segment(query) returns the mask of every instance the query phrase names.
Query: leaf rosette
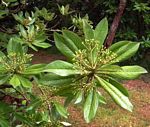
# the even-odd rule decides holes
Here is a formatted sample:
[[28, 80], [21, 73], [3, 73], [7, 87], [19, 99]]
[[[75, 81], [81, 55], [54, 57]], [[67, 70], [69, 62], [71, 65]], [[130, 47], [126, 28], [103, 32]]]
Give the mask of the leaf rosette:
[[15, 42], [13, 38], [11, 38], [7, 46], [7, 55], [6, 55], [2, 52], [0, 52], [0, 85], [5, 84], [9, 84], [16, 88], [16, 87], [20, 87], [22, 86], [26, 88], [30, 88], [32, 87], [32, 83], [30, 80], [32, 75], [38, 74], [42, 71], [45, 65], [46, 64], [38, 64], [32, 65], [31, 62], [33, 54], [27, 54], [24, 48], [20, 43], [16, 42]]
[[78, 35], [73, 32], [67, 30], [63, 30], [62, 34], [54, 33], [54, 39], [57, 47], [60, 51], [63, 54], [67, 57], [69, 62], [58, 60], [51, 63], [45, 66], [44, 72], [50, 72], [43, 77], [40, 82], [46, 85], [49, 85], [58, 88], [58, 90], [55, 94], [62, 96], [67, 96], [66, 105], [73, 100], [75, 104], [79, 103], [83, 104], [84, 113], [84, 117], [87, 123], [88, 123], [93, 119], [96, 114], [96, 112], [100, 103], [105, 104], [105, 100], [101, 93], [101, 88], [103, 88], [112, 98], [117, 104], [128, 111], [132, 111], [133, 107], [131, 103], [128, 98], [128, 92], [124, 86], [118, 82], [117, 79], [134, 79], [138, 77], [142, 74], [148, 72], [144, 68], [135, 65], [133, 66], [125, 66], [119, 67], [118, 63], [129, 58], [135, 54], [138, 49], [140, 44], [135, 42], [126, 41], [122, 41], [115, 43], [110, 47], [108, 49], [103, 46], [106, 37], [108, 32], [108, 23], [106, 18], [105, 18], [99, 22], [95, 29], [92, 29], [90, 25], [83, 19], [83, 23], [84, 41]]

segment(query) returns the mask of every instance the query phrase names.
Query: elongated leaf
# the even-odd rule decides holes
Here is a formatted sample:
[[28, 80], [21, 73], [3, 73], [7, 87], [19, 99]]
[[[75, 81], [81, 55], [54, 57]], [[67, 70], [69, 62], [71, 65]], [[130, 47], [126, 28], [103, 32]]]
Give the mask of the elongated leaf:
[[19, 25], [20, 32], [23, 37], [23, 38], [27, 39], [28, 37], [27, 33], [23, 26], [21, 25]]
[[56, 109], [60, 115], [64, 117], [65, 118], [69, 117], [68, 116], [67, 110], [59, 103], [58, 102], [54, 102], [54, 104], [56, 108]]
[[81, 90], [77, 92], [75, 99], [76, 100], [75, 103], [76, 104], [80, 103], [82, 101], [83, 95], [83, 91]]
[[84, 106], [84, 118], [88, 124], [94, 117], [95, 117], [98, 106], [98, 102], [99, 104], [98, 100], [97, 95], [95, 91], [92, 90], [94, 89], [90, 90], [85, 101]]
[[35, 64], [30, 66], [22, 73], [25, 74], [38, 74], [44, 71], [42, 70], [45, 68], [46, 64]]
[[32, 44], [38, 47], [45, 48], [49, 48], [51, 45], [49, 43], [41, 42], [36, 42], [36, 41]]
[[20, 85], [20, 81], [18, 76], [16, 74], [14, 75], [13, 76], [10, 80], [9, 83], [14, 87], [16, 87]]
[[114, 79], [110, 77], [109, 78], [109, 83], [116, 87], [117, 89], [121, 91], [124, 95], [128, 97], [129, 95], [128, 91], [127, 90], [124, 86], [123, 88], [123, 85], [119, 83], [119, 82]]
[[32, 44], [28, 43], [28, 46], [34, 50], [34, 51], [38, 51], [38, 49], [34, 46]]
[[98, 99], [100, 104], [106, 104], [104, 97], [103, 97], [99, 91], [96, 92], [97, 96]]
[[15, 41], [14, 38], [11, 38], [8, 43], [7, 48], [7, 53], [9, 54], [13, 52], [14, 54], [14, 52], [17, 53], [23, 54], [22, 45], [18, 42]]
[[108, 23], [107, 18], [105, 18], [101, 20], [97, 25], [94, 32], [94, 39], [99, 41], [101, 43], [99, 43], [101, 47], [104, 42], [108, 32]]
[[122, 79], [133, 79], [137, 78], [142, 74], [147, 73], [147, 72], [143, 67], [137, 66], [125, 66], [121, 67], [122, 69], [122, 71], [119, 71], [110, 73], [111, 76]]
[[103, 72], [111, 72], [122, 71], [122, 68], [120, 66], [116, 65], [105, 65], [103, 66], [98, 69], [100, 73]]
[[21, 76], [18, 77], [23, 87], [30, 88], [32, 87], [32, 83], [27, 79]]
[[80, 74], [80, 71], [73, 69], [73, 64], [63, 61], [59, 60], [57, 60], [49, 64], [45, 67], [44, 72], [51, 72], [61, 76], [67, 76], [71, 75]]
[[108, 82], [97, 76], [95, 76], [102, 87], [108, 92], [115, 102], [123, 108], [127, 110], [132, 112], [133, 106], [129, 100], [127, 96], [126, 96], [122, 93], [118, 89]]
[[67, 42], [63, 36], [57, 33], [54, 33], [54, 38], [56, 46], [59, 50], [59, 51], [70, 59], [74, 58], [76, 49], [73, 48], [73, 46], [71, 46], [71, 44]]
[[72, 83], [73, 83], [74, 77], [75, 76], [61, 76], [51, 73], [46, 75], [45, 75], [41, 78], [39, 82], [42, 84], [50, 86], [60, 87], [68, 85]]
[[129, 58], [134, 55], [137, 51], [139, 47], [140, 43], [127, 41], [122, 41], [118, 42], [112, 45], [109, 49], [115, 53], [117, 54], [117, 55], [116, 59], [120, 62], [125, 60]]
[[85, 39], [90, 40], [90, 39], [94, 39], [94, 32], [90, 25], [86, 22], [88, 21], [83, 20], [83, 30], [85, 37]]
[[78, 35], [71, 31], [67, 30], [63, 30], [63, 34], [65, 38], [66, 39], [71, 43], [73, 43], [76, 47], [78, 49], [83, 49], [84, 47], [82, 43], [82, 41], [80, 37]]

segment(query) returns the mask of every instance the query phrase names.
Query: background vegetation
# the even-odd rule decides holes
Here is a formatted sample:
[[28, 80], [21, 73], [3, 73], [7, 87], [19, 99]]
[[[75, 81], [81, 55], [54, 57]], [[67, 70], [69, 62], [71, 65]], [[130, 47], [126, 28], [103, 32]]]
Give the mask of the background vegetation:
[[[69, 93], [65, 93], [65, 95], [60, 95], [66, 90], [53, 87], [47, 87], [46, 85], [42, 86], [43, 82], [49, 82], [50, 85], [54, 78], [56, 80], [60, 79], [66, 83], [72, 81], [73, 78], [80, 78], [78, 72], [76, 72], [72, 66], [76, 65], [78, 69], [89, 71], [92, 75], [92, 79], [94, 74], [100, 73], [99, 70], [94, 71], [89, 67], [85, 68], [78, 60], [81, 56], [80, 55], [83, 53], [85, 58], [84, 59], [88, 61], [89, 56], [94, 54], [107, 56], [107, 54], [110, 56], [103, 59], [101, 63], [110, 58], [110, 61], [106, 61], [105, 65], [111, 62], [117, 62], [112, 60], [115, 55], [113, 55], [108, 51], [103, 52], [103, 48], [101, 52], [91, 44], [97, 45], [99, 42], [92, 40], [92, 30], [96, 35], [101, 27], [105, 28], [102, 34], [101, 43], [104, 41], [108, 31], [108, 27], [111, 28], [115, 16], [118, 11], [120, 1], [112, 0], [50, 0], [0, 0], [0, 48], [1, 49], [0, 56], [0, 122], [0, 126], [5, 127], [18, 125], [23, 126], [70, 126], [70, 123], [64, 122], [64, 118], [68, 118], [68, 112], [61, 103], [63, 99], [58, 103], [59, 98], [56, 98], [55, 95], [64, 96], [75, 94], [76, 103], [82, 102], [82, 93], [85, 97], [85, 101], [83, 98], [84, 103], [94, 103], [96, 108], [92, 107], [90, 108], [85, 104], [84, 109], [84, 115], [86, 122], [90, 122], [96, 114], [95, 109], [97, 109], [99, 103], [106, 103], [102, 95], [97, 92], [97, 82], [94, 80], [91, 84], [91, 90], [85, 89], [80, 91], [76, 91], [74, 86], [64, 88], [66, 89], [70, 89]], [[135, 56], [118, 65], [129, 65], [138, 64], [143, 66], [148, 69], [150, 69], [149, 49], [150, 45], [150, 1], [144, 0], [127, 0], [125, 4], [126, 6], [122, 17], [121, 18], [115, 37], [113, 41], [114, 45], [109, 49], [112, 51], [122, 56], [117, 58], [121, 60], [134, 54], [138, 48], [139, 49]], [[48, 65], [39, 63], [34, 65], [32, 63], [32, 54], [29, 53], [40, 51], [43, 49], [52, 50], [51, 53], [56, 46], [57, 48], [56, 53], [61, 53], [65, 55], [70, 59], [69, 63], [61, 61], [57, 61]], [[126, 105], [123, 99], [121, 103], [115, 97], [115, 92], [107, 90], [108, 92], [120, 106], [130, 111], [132, 110], [132, 104], [126, 99]], [[67, 48], [63, 48], [65, 41], [71, 43], [67, 40], [76, 38], [80, 43], [82, 39], [86, 39], [84, 43], [91, 43], [86, 50], [85, 45], [77, 45], [76, 41], [73, 40], [73, 44], [75, 44], [75, 48], [71, 45], [66, 44]], [[122, 74], [119, 77], [131, 79], [137, 77], [141, 73], [147, 73], [144, 69], [134, 65], [134, 71], [137, 70], [137, 74], [127, 77]], [[127, 91], [117, 82], [113, 79], [109, 78], [109, 82], [116, 83], [121, 87], [114, 86], [122, 92], [121, 94], [116, 90], [122, 97], [128, 96]], [[105, 88], [106, 83], [110, 87], [112, 85], [95, 75], [95, 79]], [[88, 98], [92, 96], [94, 99], [99, 97], [101, 101], [88, 102]], [[72, 70], [73, 72], [68, 71], [65, 73], [61, 71], [61, 65]], [[118, 45], [115, 43], [122, 40], [128, 40], [133, 41], [136, 43], [121, 42]], [[60, 69], [61, 75], [53, 68], [55, 64], [60, 65], [55, 69]], [[84, 52], [76, 52], [76, 46], [79, 50], [85, 48], [86, 56]], [[72, 100], [71, 95], [65, 102], [65, 106]], [[71, 60], [76, 53], [78, 53], [79, 57], [75, 57], [73, 61]], [[86, 76], [81, 74], [81, 77], [89, 78], [91, 75]], [[131, 70], [133, 68], [125, 69], [129, 67], [124, 67], [125, 71]], [[68, 53], [68, 49], [73, 51], [74, 54]], [[97, 25], [101, 19], [103, 19], [100, 24], [104, 25]], [[94, 51], [90, 54], [90, 50], [90, 47]], [[115, 66], [116, 71], [121, 68]], [[47, 76], [40, 72], [48, 73]], [[117, 51], [116, 47], [122, 49]], [[86, 109], [90, 113], [86, 114]], [[62, 32], [64, 35], [57, 34]], [[129, 49], [125, 50], [126, 45]], [[100, 39], [97, 35], [96, 39]], [[130, 50], [130, 52], [126, 52], [126, 50]], [[48, 72], [55, 73], [53, 75]], [[47, 99], [51, 97], [51, 101]], [[102, 69], [107, 70], [107, 67]], [[91, 62], [94, 58], [92, 56]], [[52, 36], [55, 31], [54, 37]], [[42, 77], [42, 80], [38, 80]], [[99, 57], [100, 62], [101, 57]], [[49, 76], [51, 77], [49, 81]]]

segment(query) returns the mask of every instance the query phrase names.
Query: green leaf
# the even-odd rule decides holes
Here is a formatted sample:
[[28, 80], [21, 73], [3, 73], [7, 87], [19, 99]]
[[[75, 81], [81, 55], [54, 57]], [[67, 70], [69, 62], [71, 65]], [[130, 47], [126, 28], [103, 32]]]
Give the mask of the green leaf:
[[63, 35], [68, 42], [74, 44], [75, 49], [73, 50], [78, 49], [83, 49], [84, 47], [82, 43], [82, 41], [80, 37], [76, 34], [75, 33], [68, 30], [63, 30]]
[[68, 85], [72, 83], [73, 83], [74, 77], [75, 76], [60, 76], [52, 73], [48, 73], [50, 74], [45, 75], [42, 77], [41, 78], [39, 82], [39, 83], [50, 86], [60, 87]]
[[72, 44], [67, 41], [66, 40], [63, 36], [55, 32], [54, 35], [54, 39], [56, 46], [59, 50], [59, 51], [70, 59], [74, 58], [76, 49], [74, 49], [72, 45], [70, 45]]
[[38, 74], [42, 72], [43, 72], [44, 68], [45, 68], [46, 64], [35, 64], [30, 66], [22, 73], [25, 74]]
[[3, 118], [2, 119], [0, 115], [0, 127], [9, 127], [9, 121]]
[[122, 71], [122, 68], [120, 66], [116, 65], [105, 65], [103, 66], [98, 69], [99, 73], [108, 72], [108, 73], [111, 72]]
[[38, 47], [45, 48], [49, 48], [51, 45], [48, 43], [42, 42], [38, 42], [34, 41], [33, 44], [34, 45]]
[[15, 73], [11, 79], [10, 79], [9, 83], [14, 87], [16, 87], [20, 85], [20, 81], [17, 75]]
[[27, 33], [28, 31], [28, 38], [33, 38], [35, 34], [35, 26], [34, 25], [30, 25], [28, 28]]
[[147, 73], [147, 71], [142, 67], [138, 66], [134, 65], [136, 66], [125, 66], [121, 67], [122, 69], [122, 71], [119, 71], [110, 73], [110, 77], [111, 76], [122, 79], [133, 79], [137, 78], [142, 74]]
[[29, 44], [27, 45], [35, 51], [38, 51], [38, 49], [34, 46], [31, 44]]
[[23, 38], [27, 39], [28, 37], [27, 33], [25, 29], [22, 25], [19, 25], [20, 32], [23, 37]]
[[85, 100], [84, 107], [84, 118], [88, 124], [94, 117], [95, 117], [98, 106], [99, 101], [98, 100], [96, 92], [92, 89], [93, 90], [90, 90]]
[[57, 102], [53, 102], [55, 107], [56, 107], [56, 109], [60, 115], [64, 117], [65, 118], [69, 117], [68, 116], [67, 110], [59, 103]]
[[37, 110], [37, 108], [41, 106], [42, 104], [42, 100], [38, 98], [34, 98], [25, 110], [28, 112], [28, 111], [32, 111], [30, 112]]
[[102, 46], [104, 42], [108, 32], [108, 23], [107, 18], [105, 18], [101, 20], [97, 25], [94, 32], [94, 39], [100, 42], [99, 45], [100, 43], [100, 48]]
[[67, 76], [71, 75], [80, 74], [80, 71], [76, 70], [73, 68], [73, 64], [63, 61], [59, 60], [57, 60], [51, 63], [46, 66], [43, 72], [51, 72], [61, 76]]
[[1, 85], [7, 82], [10, 77], [10, 75], [0, 75], [0, 85]]
[[85, 39], [89, 40], [90, 39], [94, 39], [94, 32], [90, 25], [88, 24], [86, 20], [83, 20], [83, 30], [85, 37]]
[[109, 83], [116, 87], [117, 89], [121, 91], [124, 95], [128, 97], [129, 95], [128, 91], [127, 90], [124, 86], [114, 79], [110, 77], [108, 77], [109, 81]]
[[32, 83], [27, 79], [21, 76], [19, 76], [19, 79], [23, 87], [30, 88], [32, 87]]
[[100, 104], [106, 104], [104, 97], [103, 97], [99, 91], [96, 92], [98, 100]]
[[109, 49], [113, 52], [117, 54], [117, 57], [115, 59], [120, 62], [125, 60], [129, 58], [134, 55], [137, 51], [139, 47], [140, 43], [128, 41], [122, 41], [118, 42], [112, 45]]
[[7, 53], [9, 54], [13, 52], [14, 53], [24, 54], [23, 53], [22, 45], [18, 42], [16, 42], [14, 38], [11, 38], [8, 43], [7, 48]]
[[83, 97], [83, 91], [81, 90], [77, 92], [75, 99], [76, 100], [74, 104], [77, 104], [81, 102]]
[[97, 76], [95, 76], [98, 81], [103, 88], [108, 92], [115, 102], [123, 108], [131, 112], [132, 112], [133, 106], [129, 100], [127, 96], [126, 96], [119, 90], [111, 84], [108, 82]]
[[33, 126], [33, 124], [30, 118], [24, 117], [24, 114], [20, 113], [14, 113], [15, 118], [21, 122], [22, 122], [30, 126]]

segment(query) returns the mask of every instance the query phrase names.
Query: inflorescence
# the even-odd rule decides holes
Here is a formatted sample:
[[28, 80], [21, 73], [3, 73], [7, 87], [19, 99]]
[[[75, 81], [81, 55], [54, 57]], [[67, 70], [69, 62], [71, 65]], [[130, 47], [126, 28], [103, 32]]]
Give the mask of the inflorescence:
[[1, 58], [0, 62], [7, 71], [7, 72], [16, 73], [20, 73], [24, 71], [28, 65], [27, 63], [29, 63], [32, 59], [32, 55], [30, 54], [25, 54], [13, 53], [13, 52], [11, 53], [6, 56], [2, 57], [2, 60]]

